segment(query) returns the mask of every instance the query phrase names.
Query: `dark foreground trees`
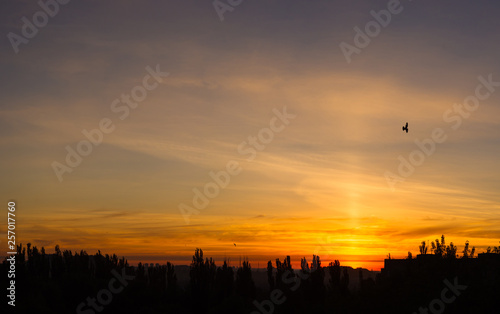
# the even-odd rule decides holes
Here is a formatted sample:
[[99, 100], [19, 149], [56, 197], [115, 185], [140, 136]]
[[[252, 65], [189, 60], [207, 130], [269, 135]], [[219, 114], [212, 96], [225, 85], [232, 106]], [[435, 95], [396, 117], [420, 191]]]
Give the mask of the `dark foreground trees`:
[[[44, 250], [30, 245], [17, 247], [16, 264], [16, 288], [17, 297], [16, 312], [25, 313], [249, 313], [410, 313], [427, 310], [430, 314], [429, 305], [436, 306], [435, 311], [441, 311], [438, 307], [444, 304], [443, 313], [495, 313], [500, 312], [497, 298], [500, 293], [500, 251], [497, 246], [477, 255], [467, 242], [460, 252], [453, 243], [447, 244], [443, 236], [431, 245], [430, 253], [424, 241], [420, 246], [420, 254], [403, 259], [387, 259], [385, 269], [374, 279], [367, 270], [341, 266], [338, 259], [324, 266], [319, 256], [313, 255], [310, 263], [304, 256], [300, 262], [300, 269], [293, 269], [290, 256], [267, 263], [267, 269], [254, 270], [246, 259], [235, 268], [227, 259], [218, 265], [200, 249], [195, 250], [190, 266], [158, 265], [139, 263], [138, 267], [129, 266], [126, 259], [98, 252], [90, 256], [85, 251], [75, 252], [55, 247], [55, 254], [47, 254]], [[10, 264], [5, 260], [2, 264], [2, 273], [7, 274]], [[464, 287], [456, 294], [450, 286]], [[0, 278], [2, 286], [7, 286], [7, 278]], [[448, 302], [441, 301], [442, 295], [446, 295]]]

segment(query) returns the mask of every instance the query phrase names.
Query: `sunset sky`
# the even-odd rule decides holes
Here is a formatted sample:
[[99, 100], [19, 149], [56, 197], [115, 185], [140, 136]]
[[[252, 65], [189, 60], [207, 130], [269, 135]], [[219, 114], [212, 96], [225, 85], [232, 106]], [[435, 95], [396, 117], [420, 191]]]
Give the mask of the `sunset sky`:
[[[410, 251], [417, 255], [419, 242], [444, 236], [461, 250], [467, 239], [480, 252], [500, 242], [500, 19], [499, 1], [400, 1], [400, 13], [392, 14], [390, 22], [348, 63], [339, 44], [354, 45], [355, 29], [375, 20], [370, 11], [387, 10], [389, 1], [247, 0], [223, 14], [222, 22], [211, 1], [70, 1], [15, 52], [7, 34], [22, 35], [23, 17], [30, 21], [41, 8], [35, 1], [5, 0], [0, 5], [0, 33], [3, 37], [0, 53], [0, 194], [5, 206], [11, 199], [17, 203], [16, 242], [29, 243], [53, 252], [55, 248], [122, 254], [132, 263], [144, 262], [188, 264], [196, 248], [201, 248], [220, 265], [226, 256], [236, 265], [240, 257], [248, 257], [254, 267], [290, 254], [297, 268], [303, 255], [310, 261], [313, 253], [321, 256], [324, 264], [339, 258], [342, 265], [380, 269], [387, 254], [401, 259]], [[61, 182], [53, 169], [54, 162], [66, 165], [67, 145], [73, 149], [86, 138], [81, 131], [99, 128], [100, 120], [108, 118], [114, 127], [71, 173], [63, 173]], [[201, 191], [213, 180], [209, 173], [222, 171], [233, 160], [242, 168], [220, 192], [186, 222], [178, 205], [193, 206], [194, 189]], [[429, 139], [438, 127], [446, 137], [414, 172], [390, 188], [385, 173], [398, 174], [399, 161], [418, 149], [415, 141]], [[156, 68], [170, 75], [146, 81], [153, 86], [142, 101], [125, 116], [125, 104], [114, 102], [135, 89]], [[237, 147], [264, 132], [271, 122], [284, 127], [251, 159]], [[452, 112], [467, 97], [476, 95], [478, 87], [484, 97], [475, 111]], [[275, 116], [284, 109], [293, 116], [286, 124]], [[1, 243], [6, 247], [6, 217], [1, 224]], [[408, 135], [400, 129], [408, 121]], [[484, 85], [488, 78], [497, 84]]]

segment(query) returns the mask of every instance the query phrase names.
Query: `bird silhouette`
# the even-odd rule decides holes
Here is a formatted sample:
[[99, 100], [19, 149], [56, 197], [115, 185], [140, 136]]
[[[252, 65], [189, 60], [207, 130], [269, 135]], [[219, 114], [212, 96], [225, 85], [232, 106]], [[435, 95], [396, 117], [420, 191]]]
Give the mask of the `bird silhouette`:
[[406, 126], [404, 126], [403, 125], [402, 130], [407, 132], [405, 133], [408, 133], [408, 122], [406, 122]]
[[233, 242], [234, 246], [236, 246], [235, 242], [234, 244]]

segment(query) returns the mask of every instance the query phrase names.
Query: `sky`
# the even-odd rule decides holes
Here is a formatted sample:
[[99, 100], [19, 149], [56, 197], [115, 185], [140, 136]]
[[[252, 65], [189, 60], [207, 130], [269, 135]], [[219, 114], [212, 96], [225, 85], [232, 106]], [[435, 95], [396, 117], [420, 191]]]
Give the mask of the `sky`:
[[[302, 257], [320, 256], [324, 264], [337, 259], [344, 265], [380, 270], [387, 255], [398, 258], [418, 253], [418, 244], [444, 236], [461, 250], [466, 240], [480, 252], [500, 241], [500, 144], [500, 41], [499, 1], [352, 1], [302, 0], [206, 1], [69, 1], [48, 7], [51, 17], [34, 1], [5, 0], [0, 5], [0, 34], [4, 34], [0, 51], [0, 195], [3, 202], [16, 201], [16, 242], [35, 245], [53, 253], [55, 245], [74, 251], [115, 253], [132, 263], [143, 262], [188, 264], [196, 248], [201, 248], [219, 264], [227, 257], [235, 266], [241, 258], [248, 258], [254, 267], [290, 254], [297, 268]], [[0, 224], [1, 242], [6, 247], [7, 224]], [[93, 145], [83, 133], [95, 134]], [[409, 133], [400, 129], [408, 121]], [[80, 156], [67, 157], [71, 150]]]

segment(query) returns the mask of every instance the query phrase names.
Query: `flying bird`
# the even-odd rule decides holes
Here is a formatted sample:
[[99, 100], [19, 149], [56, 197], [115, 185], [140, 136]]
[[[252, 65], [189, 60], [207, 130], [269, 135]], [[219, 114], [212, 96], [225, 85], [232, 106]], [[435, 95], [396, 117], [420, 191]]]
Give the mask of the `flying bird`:
[[233, 242], [234, 246], [236, 246], [235, 242], [234, 244]]
[[403, 125], [402, 130], [407, 132], [405, 133], [408, 133], [408, 122], [406, 122], [406, 126], [404, 126]]

